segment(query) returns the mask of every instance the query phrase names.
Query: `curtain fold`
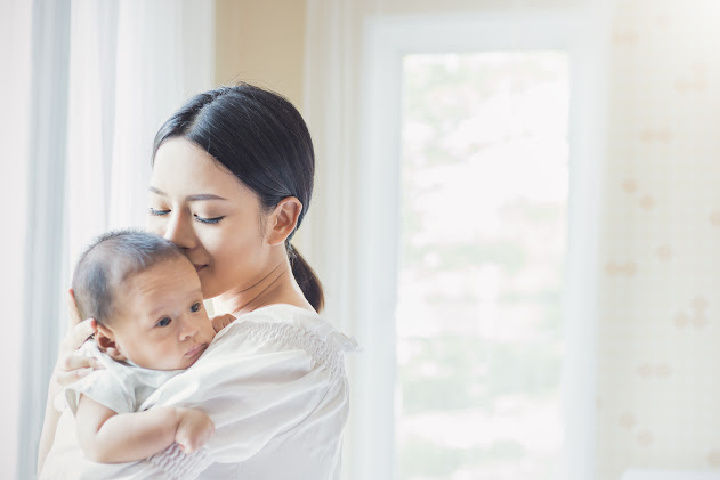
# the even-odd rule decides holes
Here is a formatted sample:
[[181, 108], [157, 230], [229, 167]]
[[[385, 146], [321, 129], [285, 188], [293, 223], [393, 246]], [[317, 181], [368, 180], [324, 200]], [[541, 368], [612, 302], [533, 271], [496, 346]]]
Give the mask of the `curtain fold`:
[[32, 6], [32, 73], [30, 127], [32, 134], [28, 172], [27, 254], [24, 260], [25, 280], [23, 290], [24, 306], [21, 402], [18, 429], [17, 477], [23, 479], [33, 478], [48, 379], [55, 360], [58, 341], [66, 332], [65, 294], [76, 258], [94, 236], [111, 229], [143, 226], [153, 137], [163, 120], [193, 94], [212, 87], [214, 71], [214, 3], [201, 0], [123, 0], [35, 0]]

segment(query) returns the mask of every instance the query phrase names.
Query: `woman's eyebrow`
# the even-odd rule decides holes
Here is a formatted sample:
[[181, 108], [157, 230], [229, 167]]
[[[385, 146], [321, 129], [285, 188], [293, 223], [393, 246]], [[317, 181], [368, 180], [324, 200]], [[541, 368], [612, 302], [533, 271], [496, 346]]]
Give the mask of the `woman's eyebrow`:
[[226, 199], [218, 195], [214, 194], [195, 194], [193, 195], [189, 195], [185, 197], [185, 200], [189, 202], [195, 201], [208, 200], [226, 200]]
[[[189, 202], [197, 201], [210, 200], [227, 200], [219, 195], [213, 194], [194, 194], [192, 195], [185, 196], [185, 200]], [[168, 196], [166, 193], [153, 186], [149, 186], [148, 189], [150, 192], [164, 196]]]

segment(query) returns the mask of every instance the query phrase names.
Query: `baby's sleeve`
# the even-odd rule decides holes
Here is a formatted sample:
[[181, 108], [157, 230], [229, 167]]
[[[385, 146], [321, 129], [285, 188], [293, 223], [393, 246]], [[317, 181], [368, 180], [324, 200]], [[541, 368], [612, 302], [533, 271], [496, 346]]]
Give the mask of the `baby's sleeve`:
[[89, 341], [80, 349], [80, 353], [96, 358], [104, 368], [93, 371], [84, 377], [65, 388], [64, 395], [67, 404], [74, 415], [77, 411], [80, 395], [84, 395], [118, 413], [134, 412], [136, 408], [135, 392], [130, 380], [127, 369], [113, 361], [110, 357], [99, 352]]

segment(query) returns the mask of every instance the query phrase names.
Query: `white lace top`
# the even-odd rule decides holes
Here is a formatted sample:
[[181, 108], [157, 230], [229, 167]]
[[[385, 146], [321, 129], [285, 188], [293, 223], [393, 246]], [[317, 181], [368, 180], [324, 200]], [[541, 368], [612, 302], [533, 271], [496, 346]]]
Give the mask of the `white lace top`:
[[339, 478], [341, 435], [348, 413], [348, 388], [344, 362], [344, 353], [355, 348], [354, 343], [312, 312], [289, 305], [271, 305], [242, 316], [218, 334], [201, 358], [189, 369], [170, 379], [145, 401], [140, 410], [156, 405], [181, 405], [202, 408], [214, 421], [217, 431], [202, 450], [186, 456], [175, 445], [143, 462], [116, 464], [98, 464], [83, 459], [75, 437], [72, 417], [65, 412], [59, 423], [55, 442], [43, 469], [41, 478], [106, 479], [248, 479], [261, 480], [306, 479], [319, 480]]

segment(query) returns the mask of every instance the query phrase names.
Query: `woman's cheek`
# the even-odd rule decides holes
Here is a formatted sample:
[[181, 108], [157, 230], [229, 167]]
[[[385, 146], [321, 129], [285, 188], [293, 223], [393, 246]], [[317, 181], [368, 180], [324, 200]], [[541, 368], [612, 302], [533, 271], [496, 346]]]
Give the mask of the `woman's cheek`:
[[145, 229], [147, 232], [162, 236], [165, 234], [165, 222], [160, 218], [156, 216], [151, 215], [147, 215], [145, 223]]

